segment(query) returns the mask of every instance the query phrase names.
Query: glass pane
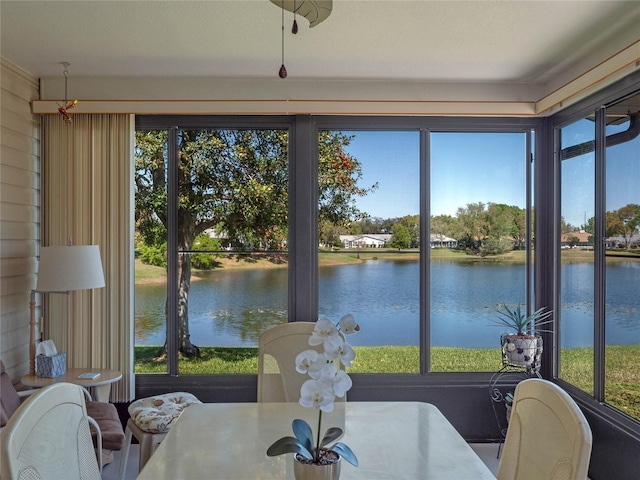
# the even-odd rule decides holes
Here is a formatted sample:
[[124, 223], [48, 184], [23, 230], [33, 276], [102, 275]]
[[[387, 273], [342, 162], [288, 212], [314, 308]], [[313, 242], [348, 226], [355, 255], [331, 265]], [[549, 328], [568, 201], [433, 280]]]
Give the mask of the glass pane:
[[492, 325], [498, 303], [505, 303], [515, 309], [519, 303], [526, 310], [526, 180], [527, 158], [526, 133], [475, 133], [444, 132], [431, 134], [430, 195], [431, 200], [430, 265], [430, 303], [431, 371], [498, 371], [502, 366], [500, 338], [505, 329]]
[[167, 250], [167, 231], [165, 222], [167, 209], [167, 169], [168, 165], [167, 146], [167, 131], [137, 131], [135, 137], [135, 269], [134, 313], [135, 373], [167, 373], [167, 361], [155, 361], [165, 341], [167, 282], [166, 258]]
[[606, 191], [606, 225], [605, 230], [606, 246], [605, 369], [605, 402], [640, 421], [640, 368], [630, 368], [629, 360], [640, 357], [640, 190], [637, 183], [640, 178], [640, 136], [629, 135], [629, 129], [638, 129], [638, 113], [633, 121], [627, 112], [632, 111], [631, 105], [640, 103], [640, 94], [607, 108]]
[[[180, 374], [233, 373], [257, 373], [257, 346], [260, 333], [273, 325], [287, 321], [287, 271], [288, 255], [286, 248], [288, 229], [288, 132], [281, 130], [180, 130], [177, 136], [178, 158], [178, 293], [177, 312], [167, 312], [167, 322], [176, 321]], [[156, 350], [164, 345], [167, 330], [163, 321], [161, 326], [146, 334], [148, 339], [153, 338]], [[164, 308], [157, 308], [156, 315], [165, 317]], [[163, 199], [156, 198], [154, 205], [162, 205]]]
[[594, 257], [593, 245], [595, 196], [595, 154], [594, 150], [595, 126], [593, 119], [583, 119], [561, 129], [560, 142], [561, 180], [561, 264], [559, 324], [560, 346], [560, 377], [588, 393], [593, 395], [594, 354]]
[[420, 141], [419, 132], [377, 131], [321, 131], [319, 140], [319, 314], [336, 322], [345, 314], [352, 313], [361, 326], [361, 331], [349, 339], [358, 355], [350, 371], [372, 373], [419, 372], [420, 279], [419, 274], [420, 239], [419, 235]]

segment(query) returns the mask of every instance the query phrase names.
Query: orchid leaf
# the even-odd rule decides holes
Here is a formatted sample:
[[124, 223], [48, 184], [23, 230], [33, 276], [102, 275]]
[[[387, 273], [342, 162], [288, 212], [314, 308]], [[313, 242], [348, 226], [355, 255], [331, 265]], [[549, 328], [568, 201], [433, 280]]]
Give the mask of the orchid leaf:
[[338, 454], [347, 461], [353, 465], [357, 467], [358, 466], [358, 462], [357, 458], [353, 452], [345, 443], [339, 442], [331, 447], [331, 450]]
[[312, 459], [311, 453], [305, 448], [301, 444], [296, 438], [292, 437], [283, 437], [275, 442], [268, 448], [267, 453], [268, 456], [275, 456], [288, 453], [298, 453], [305, 457], [305, 458]]
[[295, 436], [298, 440], [302, 447], [306, 449], [309, 452], [313, 452], [314, 449], [313, 444], [313, 433], [311, 428], [307, 422], [303, 420], [299, 419], [295, 419], [292, 424], [292, 428]]
[[343, 430], [337, 427], [333, 427], [329, 429], [328, 429], [325, 435], [320, 443], [319, 448], [320, 448], [335, 440], [339, 439], [343, 434]]

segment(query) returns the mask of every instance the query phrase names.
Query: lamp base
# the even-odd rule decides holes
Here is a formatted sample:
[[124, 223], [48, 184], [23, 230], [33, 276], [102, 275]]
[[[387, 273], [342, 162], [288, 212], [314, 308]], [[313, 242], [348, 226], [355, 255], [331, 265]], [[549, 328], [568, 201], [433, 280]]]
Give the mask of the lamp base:
[[35, 313], [36, 309], [35, 295], [35, 291], [33, 289], [31, 292], [30, 309], [30, 328], [29, 351], [29, 375], [35, 375], [35, 367], [36, 345], [36, 317]]

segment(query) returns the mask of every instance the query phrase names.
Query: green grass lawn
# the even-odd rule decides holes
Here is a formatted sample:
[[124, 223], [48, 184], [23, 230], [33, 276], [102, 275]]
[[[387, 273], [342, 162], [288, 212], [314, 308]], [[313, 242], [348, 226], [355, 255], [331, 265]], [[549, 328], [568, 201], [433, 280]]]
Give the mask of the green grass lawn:
[[[608, 346], [606, 350], [606, 402], [640, 421], [640, 369], [631, 367], [636, 358], [640, 358], [640, 345]], [[180, 374], [257, 374], [258, 354], [257, 347], [200, 347], [201, 357], [196, 359], [179, 358]], [[348, 369], [348, 373], [419, 373], [419, 350], [417, 346], [355, 347], [357, 358], [352, 367]], [[432, 347], [431, 352], [431, 371], [436, 372], [494, 372], [502, 368], [500, 349], [474, 349], [443, 347]], [[593, 392], [593, 348], [573, 348], [562, 350], [562, 379], [589, 393]], [[135, 347], [135, 373], [166, 373], [166, 361], [156, 358], [158, 347]]]

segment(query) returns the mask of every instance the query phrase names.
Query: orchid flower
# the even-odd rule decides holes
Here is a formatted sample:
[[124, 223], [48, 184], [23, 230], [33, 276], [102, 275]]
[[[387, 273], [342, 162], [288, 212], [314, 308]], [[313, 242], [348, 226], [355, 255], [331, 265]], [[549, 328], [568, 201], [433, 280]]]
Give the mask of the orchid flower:
[[303, 407], [313, 407], [321, 410], [325, 412], [329, 412], [333, 411], [334, 404], [333, 406], [335, 396], [332, 390], [321, 385], [319, 381], [311, 379], [304, 382], [301, 388], [301, 394], [299, 402]]
[[360, 327], [353, 316], [351, 314], [347, 314], [340, 319], [339, 323], [340, 327], [340, 331], [346, 335], [350, 335], [355, 333], [359, 331]]
[[341, 363], [346, 367], [350, 367], [352, 363], [356, 356], [354, 349], [347, 343], [343, 342], [337, 349], [335, 353], [340, 360]]
[[326, 349], [327, 343], [331, 344], [335, 342], [340, 338], [337, 326], [330, 320], [326, 318], [320, 318], [316, 323], [314, 330], [309, 340], [309, 345], [316, 346], [324, 344]]
[[310, 379], [304, 382], [300, 391], [299, 404], [304, 407], [315, 407], [318, 411], [318, 429], [315, 447], [311, 428], [304, 420], [298, 419], [293, 421], [293, 429], [295, 437], [284, 437], [272, 444], [267, 451], [267, 455], [272, 456], [288, 453], [300, 455], [316, 463], [320, 462], [321, 450], [331, 450], [355, 466], [359, 465], [355, 455], [348, 446], [341, 442], [333, 443], [329, 448], [325, 446], [341, 437], [343, 433], [342, 429], [335, 427], [328, 430], [321, 442], [320, 433], [323, 412], [333, 412], [335, 397], [343, 397], [352, 386], [352, 380], [346, 372], [340, 368], [340, 364], [349, 368], [356, 356], [354, 349], [347, 342], [345, 336], [358, 332], [360, 327], [351, 314], [342, 317], [337, 325], [327, 318], [318, 318], [308, 342], [310, 346], [323, 346], [323, 353], [313, 349], [304, 350], [295, 357], [295, 368], [298, 373], [309, 375]]
[[320, 378], [323, 370], [327, 365], [331, 363], [331, 358], [325, 353], [321, 353], [309, 368], [307, 372], [311, 378], [316, 379]]
[[316, 350], [309, 349], [304, 351], [297, 355], [295, 360], [296, 366], [296, 372], [303, 374], [308, 373], [309, 369], [314, 365], [320, 355]]
[[333, 391], [335, 397], [343, 397], [352, 386], [352, 382], [348, 374], [344, 371], [338, 368], [338, 366], [334, 363], [330, 363], [322, 370], [322, 374], [318, 381], [319, 384]]

